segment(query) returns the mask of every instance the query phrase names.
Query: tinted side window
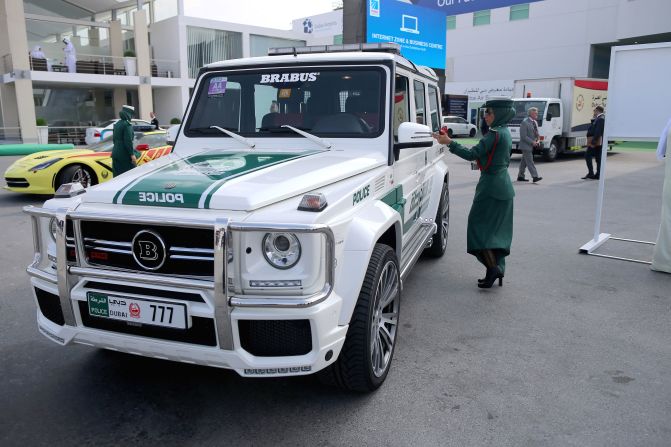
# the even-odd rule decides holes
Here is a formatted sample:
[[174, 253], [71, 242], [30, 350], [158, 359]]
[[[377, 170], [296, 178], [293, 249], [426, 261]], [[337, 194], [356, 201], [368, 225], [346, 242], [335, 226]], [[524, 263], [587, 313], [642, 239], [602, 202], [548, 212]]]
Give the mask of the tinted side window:
[[551, 103], [548, 108], [548, 113], [552, 115], [553, 119], [561, 116], [560, 109], [560, 107], [558, 103]]
[[394, 137], [397, 137], [398, 133], [398, 128], [402, 122], [410, 121], [409, 96], [409, 81], [407, 77], [399, 75], [396, 75], [395, 84], [394, 107], [394, 120], [393, 127]]
[[440, 129], [440, 121], [438, 91], [435, 86], [429, 86], [429, 105], [431, 124], [432, 130], [437, 133]]
[[416, 122], [420, 124], [426, 124], [425, 113], [425, 92], [424, 83], [414, 80], [414, 94], [416, 117]]

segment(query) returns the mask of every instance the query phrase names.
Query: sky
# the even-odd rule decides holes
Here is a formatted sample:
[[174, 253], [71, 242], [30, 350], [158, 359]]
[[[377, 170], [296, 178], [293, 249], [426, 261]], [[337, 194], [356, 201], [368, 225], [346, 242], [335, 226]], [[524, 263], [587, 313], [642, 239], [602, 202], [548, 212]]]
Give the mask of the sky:
[[332, 11], [334, 0], [184, 0], [185, 15], [237, 23], [282, 29], [291, 29], [291, 20]]

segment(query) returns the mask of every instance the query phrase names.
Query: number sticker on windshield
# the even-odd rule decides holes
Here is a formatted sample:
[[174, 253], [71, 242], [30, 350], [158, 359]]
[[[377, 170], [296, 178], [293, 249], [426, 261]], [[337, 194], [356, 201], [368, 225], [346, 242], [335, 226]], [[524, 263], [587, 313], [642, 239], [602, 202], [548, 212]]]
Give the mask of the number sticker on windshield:
[[213, 77], [210, 81], [208, 88], [208, 96], [219, 95], [224, 94], [226, 90], [227, 78], [225, 77]]

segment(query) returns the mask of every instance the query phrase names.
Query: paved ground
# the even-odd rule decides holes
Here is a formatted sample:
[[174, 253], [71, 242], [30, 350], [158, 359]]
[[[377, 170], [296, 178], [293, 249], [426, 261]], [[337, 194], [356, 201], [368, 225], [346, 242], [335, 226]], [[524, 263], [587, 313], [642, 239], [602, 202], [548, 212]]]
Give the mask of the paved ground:
[[[156, 445], [343, 445], [566, 446], [671, 446], [671, 275], [652, 272], [647, 266], [578, 254], [578, 247], [591, 238], [597, 182], [578, 179], [586, 172], [581, 158], [572, 157], [537, 165], [544, 180], [539, 184], [516, 184], [515, 235], [504, 287], [481, 291], [474, 286], [483, 269], [465, 252], [465, 223], [477, 176], [466, 163], [450, 156], [452, 210], [449, 248], [443, 260], [420, 262], [406, 284], [403, 297], [400, 338], [390, 375], [382, 389], [372, 395], [354, 395], [323, 387], [311, 378], [248, 381], [231, 372], [110, 353], [81, 346], [60, 348], [36, 332], [34, 305], [28, 294], [28, 280], [23, 270], [32, 257], [28, 219], [20, 212], [22, 206], [39, 200], [0, 191], [0, 223], [3, 253], [0, 265], [0, 445], [121, 445], [130, 443]], [[663, 168], [651, 152], [616, 153], [609, 157], [603, 230], [625, 238], [655, 240], [659, 220]], [[609, 241], [601, 252], [651, 259], [651, 247]], [[0, 158], [1, 172], [15, 158]], [[515, 155], [510, 170], [514, 177], [520, 155]]]

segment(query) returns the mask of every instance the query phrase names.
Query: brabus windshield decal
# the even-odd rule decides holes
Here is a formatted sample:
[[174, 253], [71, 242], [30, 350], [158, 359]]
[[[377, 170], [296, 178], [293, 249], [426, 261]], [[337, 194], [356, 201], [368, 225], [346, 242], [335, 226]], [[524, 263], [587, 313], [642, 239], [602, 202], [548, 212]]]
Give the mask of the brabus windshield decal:
[[302, 73], [284, 73], [280, 74], [276, 73], [272, 74], [262, 74], [260, 82], [261, 84], [272, 83], [307, 82], [305, 81], [314, 82], [320, 74], [319, 72], [304, 72]]

